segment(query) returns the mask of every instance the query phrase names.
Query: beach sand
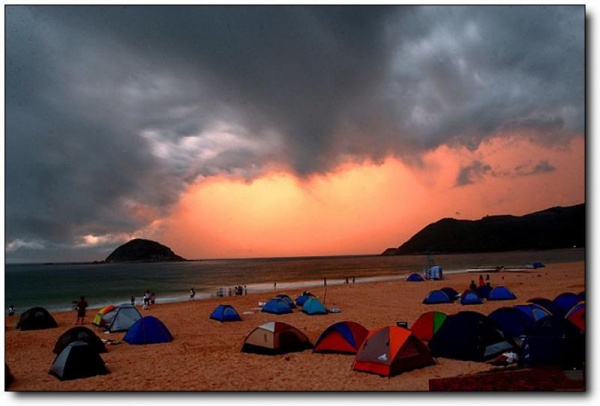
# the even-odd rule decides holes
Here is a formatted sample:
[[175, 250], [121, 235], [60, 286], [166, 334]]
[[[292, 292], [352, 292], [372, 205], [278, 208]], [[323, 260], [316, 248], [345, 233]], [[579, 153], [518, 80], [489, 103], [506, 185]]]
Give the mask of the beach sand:
[[[148, 345], [130, 345], [125, 342], [108, 347], [108, 353], [101, 354], [111, 373], [107, 375], [62, 382], [47, 373], [56, 355], [51, 351], [58, 337], [75, 324], [76, 312], [53, 313], [59, 328], [34, 331], [19, 331], [14, 326], [17, 318], [5, 317], [5, 359], [15, 379], [8, 391], [428, 391], [429, 379], [451, 377], [500, 368], [483, 363], [437, 358], [438, 364], [387, 378], [352, 370], [353, 355], [317, 354], [310, 351], [272, 356], [242, 353], [241, 348], [247, 334], [257, 326], [270, 321], [284, 321], [302, 330], [313, 344], [324, 329], [335, 322], [346, 320], [357, 321], [370, 330], [405, 320], [410, 325], [425, 311], [438, 310], [450, 314], [465, 310], [476, 311], [487, 315], [496, 308], [521, 304], [534, 297], [552, 298], [567, 290], [576, 293], [585, 290], [585, 262], [550, 264], [544, 268], [523, 272], [501, 272], [489, 274], [493, 286], [505, 285], [516, 294], [518, 300], [486, 302], [482, 305], [463, 306], [458, 303], [434, 305], [425, 305], [421, 302], [429, 291], [448, 286], [461, 292], [480, 275], [476, 273], [449, 274], [441, 281], [411, 282], [403, 281], [347, 284], [311, 289], [313, 293], [326, 302], [327, 307], [339, 307], [341, 313], [310, 317], [297, 309], [291, 314], [277, 316], [260, 312], [258, 305], [278, 293], [286, 293], [294, 300], [301, 291], [275, 292], [177, 303], [161, 304], [159, 291], [157, 304], [145, 311], [138, 307], [142, 315], [152, 315], [162, 320], [174, 336], [172, 343]], [[232, 304], [243, 317], [243, 322], [220, 323], [208, 318], [218, 303]], [[103, 339], [121, 340], [125, 333], [106, 334], [91, 323], [96, 311], [89, 309], [85, 323]]]

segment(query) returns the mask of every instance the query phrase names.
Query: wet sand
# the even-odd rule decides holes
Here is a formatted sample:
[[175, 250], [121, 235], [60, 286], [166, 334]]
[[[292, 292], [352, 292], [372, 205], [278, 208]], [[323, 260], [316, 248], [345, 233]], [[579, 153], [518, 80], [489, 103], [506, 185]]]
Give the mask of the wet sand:
[[[21, 331], [14, 328], [17, 318], [5, 317], [5, 359], [15, 378], [8, 391], [352, 391], [428, 391], [430, 378], [451, 377], [499, 368], [483, 363], [437, 358], [438, 364], [387, 378], [352, 370], [353, 355], [317, 354], [311, 351], [271, 356], [244, 353], [240, 351], [247, 334], [257, 326], [269, 321], [284, 321], [302, 330], [313, 344], [325, 328], [336, 322], [346, 320], [355, 321], [371, 329], [406, 321], [409, 326], [425, 311], [438, 310], [450, 314], [463, 310], [470, 310], [488, 314], [496, 308], [521, 304], [534, 297], [544, 297], [552, 299], [560, 293], [568, 291], [577, 293], [586, 289], [585, 262], [549, 265], [532, 271], [490, 273], [492, 286], [504, 285], [516, 294], [517, 299], [510, 301], [490, 301], [480, 305], [464, 306], [457, 303], [433, 305], [425, 305], [421, 302], [429, 291], [448, 286], [461, 292], [467, 288], [471, 280], [477, 281], [479, 273], [465, 273], [446, 275], [446, 279], [438, 281], [414, 282], [403, 281], [347, 284], [311, 289], [329, 307], [339, 307], [340, 313], [311, 317], [296, 309], [293, 314], [275, 315], [260, 312], [258, 305], [278, 293], [285, 293], [295, 299], [301, 291], [277, 292], [163, 304], [159, 300], [146, 311], [138, 307], [142, 315], [152, 315], [162, 320], [174, 336], [174, 341], [165, 344], [139, 345], [120, 344], [108, 346], [108, 353], [101, 354], [111, 373], [107, 375], [62, 382], [47, 373], [56, 355], [52, 351], [57, 338], [64, 332], [75, 325], [76, 312], [53, 313], [59, 328], [34, 331]], [[243, 322], [220, 323], [208, 318], [218, 303], [231, 304], [242, 316]], [[125, 333], [106, 334], [91, 323], [96, 311], [88, 311], [85, 324], [105, 339], [121, 340]]]

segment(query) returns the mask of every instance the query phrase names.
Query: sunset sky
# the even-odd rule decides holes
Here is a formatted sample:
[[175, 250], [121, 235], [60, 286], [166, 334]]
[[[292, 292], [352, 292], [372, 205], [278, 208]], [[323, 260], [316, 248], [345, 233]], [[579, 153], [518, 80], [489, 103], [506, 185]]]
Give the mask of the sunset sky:
[[169, 7], [147, 6], [5, 6], [5, 254], [7, 262], [90, 261], [103, 259], [118, 246], [135, 237], [157, 240], [187, 258], [213, 258], [359, 254], [377, 254], [389, 247], [397, 247], [428, 224], [442, 218], [477, 219], [487, 215], [506, 214], [521, 215], [555, 206], [568, 206], [585, 202], [585, 9], [581, 6], [364, 6], [203, 6]]

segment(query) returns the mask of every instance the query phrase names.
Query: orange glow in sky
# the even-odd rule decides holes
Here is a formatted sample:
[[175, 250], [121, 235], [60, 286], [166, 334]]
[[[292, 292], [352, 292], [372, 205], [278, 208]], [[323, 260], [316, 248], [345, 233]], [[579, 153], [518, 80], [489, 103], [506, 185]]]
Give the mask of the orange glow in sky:
[[[204, 258], [365, 254], [377, 254], [389, 247], [397, 247], [427, 225], [444, 217], [475, 220], [487, 215], [507, 214], [520, 215], [554, 206], [567, 206], [585, 202], [585, 148], [583, 136], [576, 138], [566, 147], [549, 146], [543, 147], [516, 137], [493, 138], [474, 151], [441, 147], [425, 155], [420, 166], [408, 166], [395, 158], [388, 158], [382, 163], [348, 164], [329, 174], [300, 179], [286, 172], [272, 172], [251, 182], [222, 176], [205, 179], [190, 186], [169, 218], [162, 220], [158, 239], [174, 249], [179, 254], [189, 259]], [[456, 186], [459, 168], [471, 165], [475, 160], [486, 163], [486, 172], [471, 175], [472, 184]], [[536, 174], [534, 169], [540, 166], [545, 169]]]

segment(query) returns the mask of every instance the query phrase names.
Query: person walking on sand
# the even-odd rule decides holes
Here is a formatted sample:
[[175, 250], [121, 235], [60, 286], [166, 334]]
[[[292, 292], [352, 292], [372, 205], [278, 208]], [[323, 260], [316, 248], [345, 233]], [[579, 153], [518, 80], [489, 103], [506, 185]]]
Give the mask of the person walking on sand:
[[483, 275], [479, 275], [479, 278], [478, 283], [480, 287], [484, 286], [485, 285], [485, 281], [484, 280]]
[[195, 294], [196, 293], [193, 287], [190, 290], [190, 300], [194, 300]]
[[88, 307], [88, 303], [86, 301], [84, 296], [80, 296], [80, 298], [78, 302], [77, 303], [77, 314], [76, 325], [80, 323], [83, 325], [85, 321], [86, 308]]

